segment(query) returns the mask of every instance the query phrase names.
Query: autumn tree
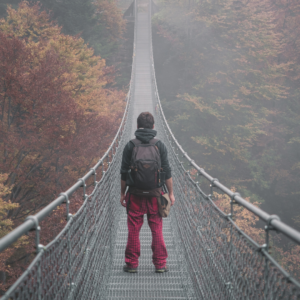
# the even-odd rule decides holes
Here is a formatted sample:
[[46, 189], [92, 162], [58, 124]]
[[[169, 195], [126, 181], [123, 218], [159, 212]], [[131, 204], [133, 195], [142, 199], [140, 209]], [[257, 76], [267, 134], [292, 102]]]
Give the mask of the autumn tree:
[[[83, 124], [81, 120], [76, 121], [75, 116], [70, 114], [77, 108], [84, 114], [79, 118], [85, 118], [88, 126], [84, 130], [91, 130], [91, 134], [98, 126], [93, 126], [93, 116], [100, 116], [105, 120], [108, 113], [112, 119], [116, 119], [120, 112], [120, 103], [124, 94], [117, 91], [105, 89], [105, 85], [113, 80], [111, 68], [105, 68], [105, 60], [93, 56], [93, 51], [86, 46], [82, 39], [60, 34], [60, 28], [49, 21], [47, 14], [39, 11], [38, 5], [30, 7], [27, 2], [22, 2], [18, 11], [9, 8], [7, 20], [2, 20], [0, 27], [6, 34], [24, 40], [18, 46], [31, 56], [27, 60], [23, 58], [17, 61], [24, 63], [28, 62], [27, 68], [29, 69], [33, 66], [45, 75], [48, 73], [47, 80], [52, 72], [47, 69], [54, 65], [56, 73], [58, 69], [60, 74], [53, 74], [52, 84], [57, 84], [51, 88], [41, 88], [42, 84], [37, 82], [44, 77], [40, 75], [37, 81], [35, 76], [31, 80], [35, 80], [36, 92], [31, 83], [20, 82], [21, 89], [13, 89], [15, 94], [17, 90], [21, 92], [14, 99], [23, 99], [25, 86], [30, 87], [30, 92], [45, 93], [41, 100], [41, 106], [51, 104], [51, 110], [44, 111], [48, 116], [40, 116], [50, 122], [52, 116], [65, 109], [55, 107], [53, 103], [60, 105], [66, 104], [69, 108], [66, 117], [57, 119], [62, 121], [65, 129], [74, 135], [73, 139], [78, 136], [79, 132], [83, 133]], [[53, 141], [60, 143], [60, 131], [54, 130], [59, 135], [48, 138], [48, 142]], [[91, 164], [90, 155], [83, 155], [84, 166]], [[21, 73], [18, 78], [24, 80], [22, 68], [18, 66], [17, 68]], [[3, 100], [11, 99], [6, 88]], [[29, 131], [23, 130], [21, 134], [31, 135]], [[13, 119], [17, 120], [23, 117], [22, 113]], [[5, 49], [5, 56], [9, 55], [9, 49]], [[3, 65], [9, 61], [3, 57]], [[40, 158], [43, 162], [46, 158], [41, 154]], [[59, 155], [57, 151], [53, 146], [53, 151]], [[52, 100], [45, 100], [52, 96]], [[22, 150], [19, 155], [24, 156]], [[81, 173], [84, 169], [77, 169]], [[19, 202], [14, 195], [15, 202]], [[2, 69], [5, 73], [5, 64]], [[73, 101], [67, 99], [71, 96]], [[59, 128], [59, 124], [53, 125]], [[88, 143], [92, 146], [96, 143]], [[13, 56], [12, 61], [17, 59]], [[50, 133], [53, 128], [49, 127]], [[49, 94], [50, 90], [54, 95]], [[59, 165], [64, 167], [64, 163]], [[37, 105], [33, 107], [38, 109]], [[41, 136], [45, 134], [40, 132]], [[52, 193], [45, 192], [49, 195]]]
[[110, 112], [115, 109], [118, 110], [118, 104], [112, 105], [121, 98], [124, 94], [112, 89], [105, 88], [108, 84], [112, 84], [114, 79], [114, 71], [113, 67], [106, 67], [104, 59], [94, 55], [93, 49], [88, 47], [81, 38], [61, 34], [61, 28], [49, 19], [49, 15], [44, 11], [40, 12], [40, 8], [38, 4], [31, 7], [26, 0], [20, 4], [18, 11], [8, 7], [8, 17], [0, 23], [0, 30], [6, 33], [25, 40], [28, 45], [33, 48], [38, 47], [39, 49], [36, 54], [42, 57], [47, 49], [52, 48], [60, 55], [60, 57], [70, 64], [70, 70], [65, 75], [68, 79], [66, 83], [66, 87], [72, 94], [78, 104], [84, 108], [86, 112], [95, 110], [102, 115], [106, 115], [109, 108]]
[[[23, 247], [28, 243], [27, 238], [28, 237], [24, 236], [11, 246], [11, 247], [0, 253], [0, 275], [1, 277], [0, 290], [3, 290], [13, 282], [14, 282], [21, 271], [20, 267], [14, 268], [9, 264], [9, 259], [14, 253], [17, 250], [21, 247]], [[10, 194], [12, 187], [8, 187], [4, 184], [7, 180], [8, 176], [7, 174], [0, 174], [0, 238], [1, 238], [10, 232], [13, 228], [14, 224], [12, 220], [7, 217], [8, 211], [18, 208], [19, 205], [17, 203], [13, 203], [9, 200], [7, 200], [7, 196]], [[6, 280], [8, 276], [9, 280]]]
[[[89, 0], [84, 1], [78, 0], [51, 1], [47, 0], [42, 0], [38, 1], [34, 0], [33, 3], [39, 3], [43, 10], [48, 11], [51, 19], [56, 21], [62, 28], [62, 33], [69, 35], [80, 35], [94, 50], [96, 54], [106, 58], [111, 58], [117, 49], [119, 44], [119, 40], [122, 36], [123, 31], [125, 27], [125, 23], [122, 17], [122, 13], [119, 9], [115, 0], [99, 0], [95, 1]], [[22, 3], [22, 0], [3, 0], [0, 6], [0, 15], [4, 16], [6, 13], [7, 5], [13, 5], [13, 8], [16, 8], [18, 4]]]
[[280, 256], [280, 262], [289, 273], [298, 280], [300, 280], [300, 259], [299, 261], [300, 253], [300, 246], [298, 245], [294, 245], [291, 247], [289, 247], [289, 249], [285, 251], [278, 247], [276, 249]]
[[[176, 80], [175, 91], [162, 103], [177, 138], [197, 163], [228, 186], [235, 186], [239, 192], [253, 203], [265, 201], [262, 207], [275, 214], [280, 209], [285, 213], [281, 218], [290, 225], [294, 225], [291, 218], [299, 214], [298, 204], [299, 192], [299, 108], [299, 19], [300, 13], [298, 1], [291, 0], [209, 1], [178, 0], [174, 1], [162, 0], [160, 12], [154, 16], [155, 27], [161, 41], [168, 45], [168, 51], [165, 60], [156, 65], [159, 91], [164, 95], [168, 95], [163, 86], [169, 84], [160, 74], [163, 68], [171, 70], [164, 77], [172, 76]], [[297, 248], [292, 248], [288, 251], [284, 250], [286, 265], [291, 262], [291, 256], [298, 252]], [[243, 228], [247, 233], [247, 225]]]
[[294, 188], [299, 180], [300, 172], [299, 156], [300, 130], [299, 114], [300, 108], [299, 98], [300, 94], [300, 5], [298, 0], [277, 0], [275, 1], [271, 1], [272, 8], [276, 17], [274, 23], [277, 32], [281, 34], [282, 51], [278, 57], [278, 61], [289, 65], [289, 68], [285, 74], [284, 83], [289, 89], [289, 94], [286, 100], [281, 107], [285, 106], [285, 114], [281, 114], [278, 116], [287, 128], [286, 135], [286, 143], [289, 145], [287, 155], [289, 159], [287, 160], [288, 168], [284, 175], [285, 177], [287, 172], [289, 177], [295, 179], [289, 181], [293, 184], [287, 184], [284, 182], [286, 189], [293, 191], [293, 194], [299, 198], [300, 193], [299, 189], [294, 190]]
[[[94, 56], [93, 50], [87, 46], [82, 38], [69, 36], [61, 33], [61, 28], [50, 20], [48, 13], [41, 11], [39, 4], [31, 5], [25, 1], [20, 4], [18, 9], [8, 8], [8, 17], [0, 21], [0, 167], [1, 174], [6, 174], [2, 182], [7, 192], [3, 200], [5, 205], [1, 211], [3, 223], [8, 231], [18, 225], [27, 215], [35, 213], [50, 202], [61, 192], [71, 185], [95, 163], [108, 146], [119, 125], [124, 107], [124, 93], [113, 88], [114, 80], [114, 68], [106, 66], [105, 60], [98, 56]], [[19, 275], [24, 265], [24, 257], [32, 252], [32, 242], [18, 253], [6, 252], [0, 257], [2, 264], [2, 271], [9, 275], [5, 288]], [[66, 222], [62, 212], [58, 211], [50, 216], [58, 226], [46, 228], [44, 234], [47, 238], [43, 242], [48, 243]], [[8, 268], [8, 261], [13, 268], [13, 277]]]
[[[299, 177], [297, 155], [293, 150], [298, 140], [298, 119], [296, 115], [299, 110], [290, 85], [286, 81], [287, 74], [291, 74], [291, 61], [280, 59], [284, 52], [284, 35], [278, 31], [277, 18], [272, 2], [266, 1], [179, 1], [161, 1], [163, 9], [154, 17], [159, 34], [172, 44], [169, 57], [165, 64], [175, 64], [178, 68], [179, 86], [176, 99], [165, 106], [167, 113], [172, 114], [171, 122], [181, 141], [206, 169], [212, 172], [226, 184], [237, 186], [247, 194], [260, 195], [268, 190], [274, 191], [274, 196], [280, 197], [299, 193], [296, 183]], [[181, 135], [183, 131], [189, 133]]]
[[[265, 231], [257, 226], [259, 219], [258, 217], [248, 210], [240, 205], [234, 205], [234, 213], [233, 218], [238, 227], [256, 242], [260, 245], [263, 245], [265, 241]], [[215, 204], [226, 214], [231, 214], [231, 209], [230, 202], [231, 200], [229, 196], [225, 194], [221, 194], [216, 192], [214, 192], [213, 196]], [[252, 204], [259, 208], [260, 204], [261, 203], [255, 202]], [[230, 189], [235, 192], [235, 187]], [[251, 199], [247, 198], [245, 199], [248, 201]]]

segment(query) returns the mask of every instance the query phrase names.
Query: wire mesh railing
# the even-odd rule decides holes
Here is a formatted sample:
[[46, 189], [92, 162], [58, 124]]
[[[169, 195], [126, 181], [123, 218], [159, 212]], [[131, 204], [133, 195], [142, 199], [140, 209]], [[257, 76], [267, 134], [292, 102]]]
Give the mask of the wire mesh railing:
[[[131, 135], [131, 129], [134, 82], [135, 74], [135, 38], [130, 88], [126, 98], [126, 108], [119, 129], [110, 146], [104, 155], [92, 169], [74, 185], [34, 216], [30, 216], [18, 227], [0, 240], [0, 251], [4, 250], [11, 245], [19, 238], [30, 230], [36, 230], [36, 244], [37, 254], [35, 258], [26, 270], [1, 298], [1, 300], [12, 299], [36, 300], [47, 299], [51, 300], [82, 299], [101, 299], [107, 286], [109, 268], [112, 263], [114, 246], [118, 223], [118, 218], [121, 208], [119, 204], [120, 184], [120, 171], [122, 152]], [[40, 228], [39, 223], [61, 204], [66, 204], [67, 222], [66, 226], [54, 240], [46, 246], [40, 245]], [[74, 216], [68, 212], [72, 193], [81, 188], [83, 189], [83, 204]], [[95, 188], [90, 195], [86, 195], [86, 182], [90, 177], [94, 178]], [[97, 183], [97, 170], [102, 173], [101, 180]], [[105, 171], [104, 165], [108, 166]]]
[[[239, 193], [235, 193], [223, 185], [219, 181], [208, 174], [193, 161], [183, 149], [174, 136], [166, 120], [159, 97], [156, 81], [152, 43], [151, 49], [153, 94], [155, 98], [156, 127], [168, 149], [169, 159], [171, 164], [175, 195], [177, 199], [174, 209], [176, 224], [173, 228], [178, 228], [178, 237], [184, 249], [185, 260], [194, 289], [196, 299], [300, 299], [300, 283], [295, 279], [279, 265], [269, 253], [270, 242], [269, 237], [271, 229], [283, 234], [295, 243], [300, 244], [300, 233], [282, 222], [278, 216], [268, 214], [242, 198]], [[234, 221], [234, 205], [240, 205], [266, 222], [265, 231], [265, 244], [259, 245], [236, 225]], [[213, 201], [213, 187], [230, 196], [231, 214], [226, 214], [220, 210]], [[199, 176], [206, 178], [210, 182], [211, 192], [208, 196], [202, 191], [198, 183], [193, 180], [181, 159], [186, 159], [187, 164], [197, 170]]]

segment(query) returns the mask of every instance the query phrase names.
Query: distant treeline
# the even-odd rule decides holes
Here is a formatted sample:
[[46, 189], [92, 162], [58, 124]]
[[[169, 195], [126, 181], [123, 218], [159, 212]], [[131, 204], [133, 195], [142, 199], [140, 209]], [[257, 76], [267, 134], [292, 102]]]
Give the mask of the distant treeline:
[[[120, 38], [124, 29], [124, 22], [122, 18], [122, 14], [115, 1], [107, 0], [61, 0], [57, 1], [53, 0], [33, 0], [28, 3], [39, 3], [41, 9], [49, 12], [49, 16], [51, 19], [56, 21], [59, 26], [62, 26], [62, 33], [69, 35], [80, 35], [94, 50], [96, 55], [101, 55], [101, 57], [106, 58], [115, 50], [118, 44], [116, 39]], [[21, 0], [0, 0], [0, 17], [5, 17], [7, 14], [7, 5], [9, 5], [16, 10]]]
[[[161, 9], [154, 17], [154, 27], [156, 43], [154, 47], [156, 62], [158, 87], [168, 119], [176, 136], [185, 149], [199, 165], [228, 186], [232, 187], [253, 202], [266, 202], [260, 205], [269, 212], [279, 214], [284, 221], [299, 229], [300, 221], [300, 93], [300, 4], [298, 0], [162, 0], [157, 2]], [[293, 270], [299, 262], [299, 247], [291, 247], [284, 245], [287, 252], [280, 257], [282, 263], [287, 256], [289, 270], [300, 276], [299, 269]]]
[[[73, 184], [94, 165], [106, 150], [117, 130], [125, 107], [125, 93], [115, 88], [115, 70], [113, 66], [108, 66], [101, 55], [108, 55], [121, 37], [125, 26], [121, 13], [114, 1], [103, 0], [89, 1], [41, 1], [37, 3], [30, 3], [26, 1], [7, 1], [14, 6], [1, 5], [3, 17], [0, 21], [0, 238], [24, 221], [26, 216], [34, 214]], [[12, 247], [0, 254], [0, 291], [5, 291], [25, 269], [33, 257], [34, 232], [27, 237], [23, 237]], [[56, 210], [41, 226], [41, 243], [45, 245], [55, 237], [65, 224], [65, 206]], [[76, 212], [82, 202], [82, 197], [74, 196], [71, 202], [71, 211]]]

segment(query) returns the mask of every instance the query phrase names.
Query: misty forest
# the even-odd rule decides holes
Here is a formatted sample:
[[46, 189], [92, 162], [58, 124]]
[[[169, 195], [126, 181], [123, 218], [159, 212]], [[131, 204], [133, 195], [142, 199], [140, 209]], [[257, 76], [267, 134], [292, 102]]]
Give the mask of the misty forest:
[[[155, 0], [155, 12], [152, 20], [154, 61], [158, 89], [167, 120], [179, 143], [198, 165], [233, 191], [238, 191], [244, 198], [269, 213], [279, 215], [282, 221], [300, 231], [300, 2], [295, 0]], [[130, 81], [134, 33], [134, 25], [122, 17], [132, 2], [123, 0], [44, 0], [36, 1], [0, 0], [0, 238], [22, 223], [28, 215], [34, 215], [70, 186], [94, 165], [105, 152], [117, 132], [124, 112], [126, 95]], [[30, 232], [0, 254], [0, 290], [2, 294], [14, 283], [34, 258], [34, 233]], [[274, 233], [271, 240], [273, 257], [293, 276], [300, 278], [300, 247]], [[239, 206], [235, 222], [238, 226], [260, 244], [264, 244], [264, 230], [259, 218]], [[66, 225], [65, 210], [59, 207], [45, 221], [41, 243], [46, 246]], [[229, 197], [215, 191], [215, 204], [229, 214]], [[82, 196], [75, 193], [70, 206], [70, 212], [76, 212], [82, 204]], [[190, 174], [200, 182], [195, 169]]]

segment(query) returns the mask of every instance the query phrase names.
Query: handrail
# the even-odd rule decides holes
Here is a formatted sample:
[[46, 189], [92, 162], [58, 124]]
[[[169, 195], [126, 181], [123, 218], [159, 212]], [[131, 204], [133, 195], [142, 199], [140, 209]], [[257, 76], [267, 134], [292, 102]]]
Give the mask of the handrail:
[[[214, 178], [210, 175], [202, 168], [197, 165], [194, 160], [190, 158], [176, 139], [169, 126], [163, 111], [158, 92], [156, 80], [156, 76], [153, 76], [154, 90], [157, 101], [162, 117], [164, 123], [164, 127], [167, 127], [168, 134], [171, 139], [181, 153], [187, 160], [191, 166], [192, 166], [197, 170], [199, 175], [203, 176], [205, 178], [211, 183], [211, 187], [215, 187], [219, 189], [230, 197], [234, 201], [241, 205], [248, 210], [257, 216], [266, 223], [273, 228], [282, 233], [296, 243], [300, 245], [300, 232], [299, 232], [283, 222], [277, 216], [269, 214], [254, 205], [243, 198], [237, 193], [235, 193], [228, 188], [224, 185], [219, 182], [218, 179]], [[152, 61], [152, 71], [154, 75], [155, 73], [154, 63], [153, 56], [153, 47], [151, 42], [151, 52], [150, 56]], [[152, 39], [152, 32], [151, 37]]]

